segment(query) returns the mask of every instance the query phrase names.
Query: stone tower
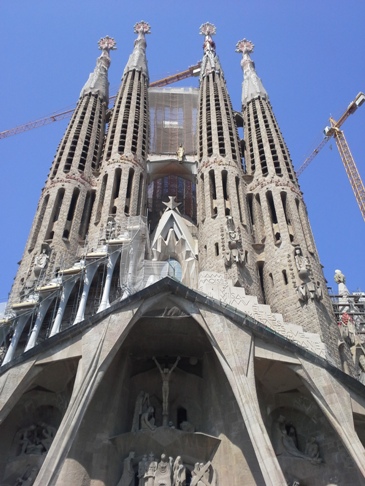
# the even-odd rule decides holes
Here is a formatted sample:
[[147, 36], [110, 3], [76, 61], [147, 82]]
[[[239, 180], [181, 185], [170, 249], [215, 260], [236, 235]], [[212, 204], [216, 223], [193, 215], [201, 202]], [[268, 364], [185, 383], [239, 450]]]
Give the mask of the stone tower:
[[99, 47], [103, 52], [97, 60], [96, 66], [82, 90], [75, 111], [57, 150], [46, 184], [43, 189], [27, 244], [11, 294], [11, 301], [15, 303], [30, 294], [36, 285], [40, 287], [43, 282], [51, 279], [60, 267], [65, 267], [73, 263], [79, 244], [85, 237], [90, 220], [90, 212], [95, 191], [94, 176], [98, 170], [104, 135], [109, 94], [108, 69], [110, 65], [109, 51], [115, 48], [115, 41], [107, 36], [99, 41]]
[[98, 180], [98, 196], [92, 218], [89, 234], [91, 240], [100, 234], [101, 226], [111, 221], [113, 225], [122, 225], [128, 216], [137, 216], [145, 213], [146, 171], [146, 163], [148, 148], [149, 122], [148, 107], [148, 85], [149, 81], [146, 54], [146, 45], [145, 35], [150, 33], [150, 26], [144, 22], [138, 22], [133, 29], [138, 34], [133, 51], [124, 70], [122, 81], [111, 115]]
[[[107, 36], [98, 43], [103, 52], [81, 93], [77, 108], [58, 149], [41, 198], [4, 318], [0, 322], [0, 481], [1, 485], [74, 486], [201, 486], [365, 484], [365, 356], [358, 307], [349, 297], [342, 272], [336, 271], [340, 297], [337, 304], [340, 332], [331, 305], [302, 197], [288, 151], [260, 79], [250, 58], [254, 45], [245, 39], [237, 44], [244, 71], [242, 113], [233, 110], [214, 43], [215, 26], [205, 22], [199, 32], [205, 37], [199, 88], [149, 88], [145, 37], [151, 30], [144, 20], [135, 25], [136, 41], [124, 71], [114, 107], [108, 110], [108, 84], [109, 52], [116, 42]], [[244, 126], [245, 142], [238, 138], [236, 122]]]
[[200, 82], [198, 129], [198, 160], [199, 164], [198, 185], [199, 268], [200, 272], [218, 272], [226, 275], [235, 285], [246, 288], [251, 295], [260, 296], [257, 273], [253, 256], [252, 241], [245, 201], [246, 195], [246, 186], [243, 180], [243, 173], [238, 135], [230, 99], [227, 90], [221, 66], [215, 50], [215, 44], [211, 36], [215, 34], [215, 27], [209, 23], [201, 25], [200, 33], [204, 36], [204, 54], [201, 67]]
[[328, 331], [329, 325], [334, 319], [331, 303], [326, 290], [326, 285], [310, 226], [305, 205], [290, 157], [289, 152], [272, 109], [267, 92], [256, 72], [254, 63], [250, 58], [254, 45], [245, 39], [237, 43], [236, 50], [244, 55], [241, 64], [244, 75], [242, 90], [242, 107], [245, 137], [245, 158], [248, 178], [247, 201], [258, 262], [262, 287], [266, 303], [270, 305], [273, 311], [281, 313], [286, 320], [302, 325], [306, 331], [320, 333], [324, 341], [328, 343], [329, 356], [337, 356], [337, 337]]

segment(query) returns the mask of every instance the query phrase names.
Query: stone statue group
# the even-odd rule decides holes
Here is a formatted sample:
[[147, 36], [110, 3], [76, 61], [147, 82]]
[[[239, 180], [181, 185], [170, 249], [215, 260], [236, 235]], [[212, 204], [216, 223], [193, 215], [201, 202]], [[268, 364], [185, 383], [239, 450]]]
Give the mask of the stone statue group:
[[21, 446], [20, 454], [30, 454], [41, 455], [47, 452], [52, 442], [56, 432], [56, 429], [48, 424], [42, 422], [40, 423], [31, 425], [27, 428], [22, 431], [20, 439], [20, 448]]
[[[184, 466], [181, 456], [177, 456], [175, 460], [171, 457], [167, 457], [166, 454], [162, 454], [158, 463], [152, 451], [148, 456], [146, 453], [138, 463], [138, 486], [186, 486], [188, 477], [191, 478], [190, 486], [217, 486], [216, 474], [209, 460], [206, 464], [197, 462], [191, 472]], [[122, 477], [116, 486], [135, 486], [135, 471], [134, 466], [135, 452], [130, 452], [127, 458], [124, 460]]]

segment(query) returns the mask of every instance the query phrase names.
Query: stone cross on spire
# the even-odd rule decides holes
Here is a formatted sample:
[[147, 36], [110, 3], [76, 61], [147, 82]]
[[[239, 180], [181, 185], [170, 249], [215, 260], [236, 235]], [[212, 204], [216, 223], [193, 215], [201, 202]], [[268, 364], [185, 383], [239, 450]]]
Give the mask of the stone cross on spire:
[[80, 94], [80, 98], [88, 93], [99, 94], [107, 103], [109, 98], [109, 84], [107, 75], [111, 60], [110, 61], [109, 50], [116, 50], [116, 43], [114, 39], [108, 36], [105, 36], [98, 41], [98, 46], [101, 51], [102, 49], [102, 54], [98, 57], [94, 71], [90, 75]]
[[244, 79], [242, 87], [242, 105], [245, 106], [251, 100], [260, 97], [268, 99], [268, 95], [262, 83], [255, 70], [255, 65], [251, 58], [250, 59], [250, 55], [254, 50], [254, 45], [251, 41], [244, 39], [237, 42], [236, 47], [236, 52], [242, 53], [243, 57], [241, 63], [244, 75]]

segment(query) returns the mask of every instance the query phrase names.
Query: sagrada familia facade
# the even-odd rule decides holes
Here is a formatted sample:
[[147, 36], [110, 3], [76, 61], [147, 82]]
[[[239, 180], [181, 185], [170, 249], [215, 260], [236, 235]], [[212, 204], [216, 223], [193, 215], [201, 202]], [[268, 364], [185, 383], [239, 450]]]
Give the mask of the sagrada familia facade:
[[[76, 109], [57, 150], [43, 191], [0, 329], [1, 358], [0, 377], [0, 485], [126, 486], [365, 485], [365, 367], [349, 332], [339, 329], [328, 292], [296, 174], [266, 91], [252, 61], [253, 44], [245, 39], [237, 43], [243, 71], [242, 112], [233, 111], [213, 37], [216, 27], [208, 22], [199, 29], [204, 38], [199, 88], [150, 88], [146, 55], [147, 22], [135, 24], [136, 37], [113, 108], [109, 109], [108, 70], [115, 41], [108, 36], [98, 41], [102, 53], [81, 92]], [[244, 127], [244, 140], [239, 139], [237, 127]], [[337, 273], [338, 282], [344, 287], [343, 274]]]

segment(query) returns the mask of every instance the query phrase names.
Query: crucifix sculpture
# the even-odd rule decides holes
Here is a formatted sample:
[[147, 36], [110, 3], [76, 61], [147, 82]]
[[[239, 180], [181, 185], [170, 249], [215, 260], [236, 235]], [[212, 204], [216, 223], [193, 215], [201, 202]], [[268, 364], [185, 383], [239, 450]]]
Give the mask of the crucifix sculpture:
[[152, 358], [156, 364], [160, 372], [162, 380], [162, 399], [163, 401], [162, 408], [163, 426], [168, 426], [168, 409], [169, 387], [169, 382], [173, 371], [176, 367], [180, 359], [179, 355], [171, 368], [166, 367], [162, 369], [161, 365], [159, 363], [155, 357]]

